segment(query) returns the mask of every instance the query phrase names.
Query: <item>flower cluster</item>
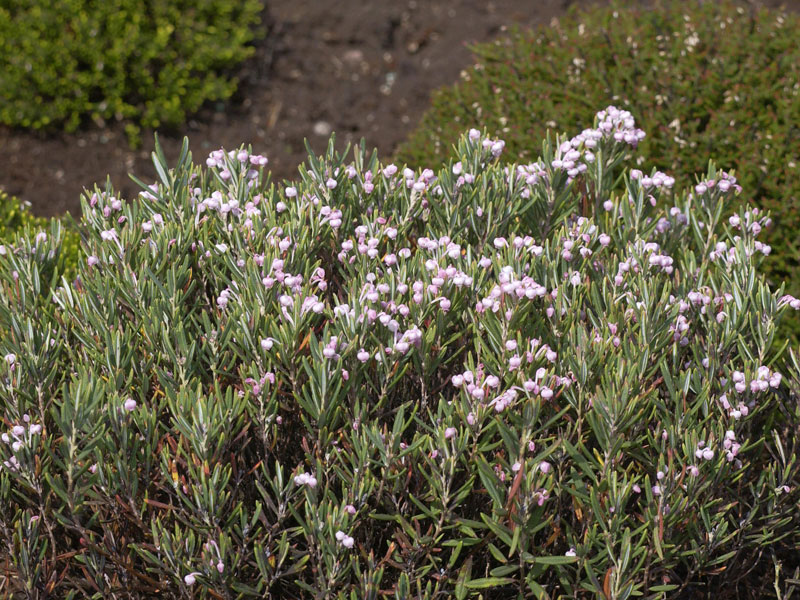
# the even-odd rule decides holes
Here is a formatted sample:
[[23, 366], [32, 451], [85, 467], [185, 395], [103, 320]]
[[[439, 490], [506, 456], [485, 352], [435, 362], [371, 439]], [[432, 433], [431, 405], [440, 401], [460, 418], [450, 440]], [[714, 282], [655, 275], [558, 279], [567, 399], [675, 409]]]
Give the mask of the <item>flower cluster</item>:
[[354, 546], [354, 539], [340, 530], [337, 531], [335, 536], [337, 541], [345, 548], [350, 549]]
[[13, 453], [7, 460], [3, 461], [3, 465], [10, 471], [18, 471], [21, 466], [16, 454], [21, 451], [24, 447], [29, 446], [33, 443], [34, 436], [41, 436], [43, 429], [42, 423], [33, 423], [29, 415], [25, 413], [22, 417], [22, 424], [15, 425], [7, 432], [0, 435], [2, 442], [8, 445]]
[[317, 479], [312, 475], [304, 472], [294, 477], [294, 481], [295, 485], [299, 486], [306, 485], [310, 488], [315, 488], [317, 485]]
[[14, 426], [8, 433], [3, 433], [0, 437], [4, 443], [9, 444], [14, 452], [19, 451], [24, 444], [34, 435], [40, 435], [42, 431], [42, 424], [30, 424], [30, 419], [28, 415], [24, 415], [23, 418], [27, 426], [19, 425]]

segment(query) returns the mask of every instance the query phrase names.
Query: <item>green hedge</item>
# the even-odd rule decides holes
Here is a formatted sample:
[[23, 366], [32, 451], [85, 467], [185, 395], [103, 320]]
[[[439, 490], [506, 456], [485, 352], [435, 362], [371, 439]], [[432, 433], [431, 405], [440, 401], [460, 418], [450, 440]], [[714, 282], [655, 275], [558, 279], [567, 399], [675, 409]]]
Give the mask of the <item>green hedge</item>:
[[[800, 270], [795, 249], [800, 221], [800, 82], [800, 22], [796, 16], [764, 11], [757, 12], [730, 2], [665, 2], [649, 10], [621, 4], [572, 13], [558, 24], [531, 31], [515, 31], [506, 39], [474, 48], [478, 64], [467, 72], [459, 84], [436, 91], [431, 109], [399, 153], [398, 160], [419, 165], [434, 164], [449, 152], [462, 129], [479, 123], [506, 141], [509, 154], [522, 160], [534, 160], [541, 149], [537, 142], [548, 130], [561, 131], [575, 123], [589, 122], [597, 106], [611, 103], [631, 111], [648, 136], [641, 144], [641, 155], [647, 157], [641, 168], [658, 168], [681, 180], [692, 181], [696, 173], [704, 173], [711, 157], [721, 166], [734, 170], [743, 188], [743, 198], [771, 211], [775, 226], [765, 239], [774, 249], [763, 267], [774, 286], [786, 279], [789, 293], [800, 294]], [[793, 319], [789, 327], [795, 336], [800, 332], [800, 321]]]
[[187, 114], [198, 110], [205, 101], [227, 99], [235, 90], [237, 81], [229, 76], [230, 69], [252, 54], [251, 42], [264, 7], [263, 0], [244, 0], [237, 2], [222, 0], [120, 0], [112, 3], [95, 0], [55, 0], [51, 2], [24, 0], [7, 0], [0, 5], [0, 123], [36, 129], [60, 127], [72, 132], [84, 121], [125, 120], [130, 138], [136, 139], [140, 126], [152, 127], [175, 126], [183, 122]]

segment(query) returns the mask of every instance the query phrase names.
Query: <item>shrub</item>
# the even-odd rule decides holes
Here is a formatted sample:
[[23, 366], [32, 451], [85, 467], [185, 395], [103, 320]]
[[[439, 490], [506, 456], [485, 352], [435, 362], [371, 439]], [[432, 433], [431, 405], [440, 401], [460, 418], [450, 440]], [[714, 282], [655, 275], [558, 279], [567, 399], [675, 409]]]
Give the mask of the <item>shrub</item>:
[[262, 0], [231, 2], [220, 0], [153, 0], [145, 3], [133, 0], [110, 3], [93, 0], [56, 0], [52, 2], [33, 2], [12, 0], [0, 6], [0, 123], [36, 129], [60, 127], [72, 132], [84, 121], [124, 120], [133, 141], [140, 127], [172, 127], [182, 124], [187, 114], [198, 110], [205, 101], [227, 99], [235, 91], [237, 81], [229, 75], [232, 68], [252, 54], [251, 41], [263, 7]]
[[[49, 219], [34, 216], [30, 211], [29, 203], [25, 203], [14, 197], [10, 197], [4, 191], [0, 190], [0, 244], [14, 241], [15, 236], [19, 235], [30, 237], [32, 231], [49, 230]], [[58, 266], [58, 272], [70, 278], [74, 277], [77, 271], [77, 264], [81, 256], [80, 237], [77, 230], [69, 216], [65, 216], [58, 219], [62, 226], [63, 233], [60, 252], [62, 262]]]
[[29, 206], [24, 205], [20, 200], [14, 197], [10, 197], [4, 191], [0, 190], [0, 239], [6, 239], [12, 236], [16, 232], [22, 229], [27, 225], [36, 226], [40, 226], [44, 223], [44, 219], [38, 219], [32, 215], [29, 210]]
[[76, 284], [52, 276], [60, 241], [57, 222], [47, 237], [22, 238], [0, 259], [1, 404], [7, 429], [0, 447], [0, 526], [8, 543], [9, 576], [18, 593], [102, 598], [125, 592], [135, 597], [379, 598], [387, 590], [397, 598], [607, 596], [758, 592], [785, 584], [795, 565], [798, 536], [797, 418], [775, 364], [774, 325], [800, 301], [771, 292], [757, 271], [764, 213], [742, 207], [730, 221], [720, 215], [739, 190], [736, 179], [712, 166], [697, 191], [677, 192], [670, 177], [623, 169], [631, 148], [643, 136], [626, 113], [609, 108], [579, 137], [543, 143], [541, 160], [522, 166], [498, 162], [504, 144], [471, 131], [437, 173], [386, 166], [357, 146], [350, 163], [330, 145], [325, 157], [310, 156], [299, 181], [275, 186], [262, 169], [267, 160], [246, 150], [212, 152], [203, 168], [193, 165], [186, 142], [176, 167], [169, 171], [159, 150], [153, 156], [160, 180], [128, 203], [99, 190], [83, 198], [84, 255]]
[[[569, 14], [563, 21], [531, 31], [515, 31], [505, 39], [474, 47], [477, 65], [465, 73], [462, 82], [435, 92], [431, 108], [399, 153], [399, 160], [424, 165], [445, 157], [463, 128], [478, 122], [505, 139], [510, 154], [525, 162], [538, 154], [537, 142], [547, 129], [560, 130], [577, 122], [588, 122], [596, 106], [613, 101], [626, 105], [649, 134], [642, 144], [642, 169], [656, 168], [688, 182], [704, 172], [710, 158], [732, 167], [744, 190], [742, 198], [770, 211], [777, 225], [764, 239], [775, 250], [765, 261], [766, 276], [776, 286], [786, 279], [790, 293], [800, 294], [800, 264], [796, 232], [800, 229], [800, 47], [796, 42], [800, 26], [799, 17], [765, 10], [755, 11], [731, 2], [665, 2], [646, 8], [623, 3]], [[800, 319], [792, 318], [789, 331], [800, 340]]]

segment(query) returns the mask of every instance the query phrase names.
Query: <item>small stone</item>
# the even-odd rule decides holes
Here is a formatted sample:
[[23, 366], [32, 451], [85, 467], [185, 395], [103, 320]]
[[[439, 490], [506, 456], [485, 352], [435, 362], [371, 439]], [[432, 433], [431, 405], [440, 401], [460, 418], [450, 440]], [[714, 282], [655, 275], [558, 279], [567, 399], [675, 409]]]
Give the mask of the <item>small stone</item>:
[[326, 137], [330, 135], [332, 131], [332, 127], [331, 124], [323, 120], [315, 122], [313, 126], [313, 131], [315, 135]]
[[364, 61], [364, 56], [362, 51], [357, 49], [352, 49], [346, 51], [342, 56], [342, 61], [352, 67], [360, 64]]

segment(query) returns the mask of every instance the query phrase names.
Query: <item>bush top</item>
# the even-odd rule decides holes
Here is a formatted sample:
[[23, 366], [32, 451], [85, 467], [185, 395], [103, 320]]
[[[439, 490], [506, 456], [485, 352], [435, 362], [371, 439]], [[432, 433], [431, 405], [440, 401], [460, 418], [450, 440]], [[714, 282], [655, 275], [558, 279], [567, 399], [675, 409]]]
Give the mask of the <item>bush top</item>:
[[[588, 122], [597, 107], [611, 101], [628, 108], [648, 134], [637, 160], [646, 171], [655, 168], [671, 174], [681, 181], [691, 182], [704, 173], [710, 158], [735, 170], [743, 188], [741, 200], [771, 211], [776, 227], [765, 239], [777, 250], [764, 263], [769, 280], [777, 287], [784, 279], [794, 295], [800, 294], [800, 270], [794, 232], [800, 229], [800, 170], [800, 47], [796, 42], [800, 26], [797, 15], [752, 8], [732, 1], [692, 3], [665, 0], [647, 8], [623, 2], [571, 12], [569, 16], [549, 26], [529, 31], [516, 30], [504, 39], [474, 47], [476, 66], [464, 73], [462, 82], [435, 92], [431, 108], [399, 153], [399, 159], [420, 166], [445, 158], [464, 127], [479, 122], [506, 141], [508, 155], [525, 162], [539, 154], [538, 141], [549, 131], [561, 131], [577, 122]], [[800, 334], [800, 319], [791, 330]]]

